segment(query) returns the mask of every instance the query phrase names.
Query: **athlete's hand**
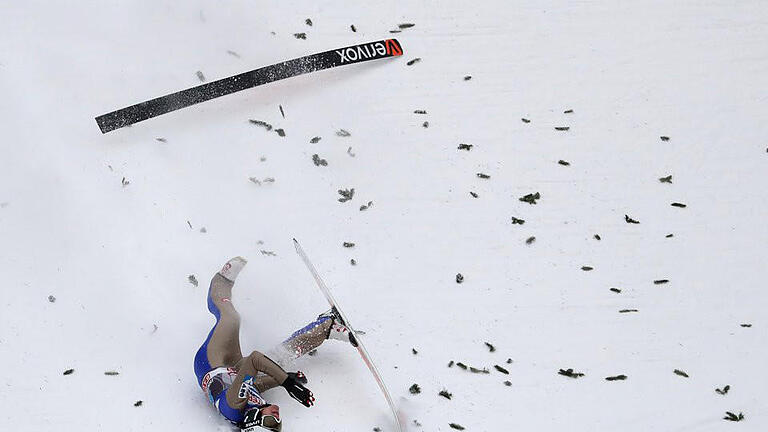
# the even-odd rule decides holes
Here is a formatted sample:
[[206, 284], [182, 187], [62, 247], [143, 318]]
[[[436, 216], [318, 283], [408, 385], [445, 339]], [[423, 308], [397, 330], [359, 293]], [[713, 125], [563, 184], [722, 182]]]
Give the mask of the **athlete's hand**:
[[296, 371], [298, 372], [287, 372], [287, 375], [302, 384], [307, 384], [308, 381], [306, 376], [300, 371]]
[[307, 407], [313, 406], [315, 399], [311, 391], [305, 387], [300, 380], [302, 377], [305, 383], [307, 378], [302, 373], [298, 372], [299, 373], [289, 373], [288, 376], [281, 385], [285, 388], [289, 395], [303, 405]]

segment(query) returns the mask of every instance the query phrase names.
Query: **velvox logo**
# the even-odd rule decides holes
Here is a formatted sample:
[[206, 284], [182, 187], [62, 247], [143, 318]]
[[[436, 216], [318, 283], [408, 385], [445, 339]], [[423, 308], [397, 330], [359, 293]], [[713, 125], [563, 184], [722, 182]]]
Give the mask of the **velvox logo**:
[[335, 50], [336, 54], [340, 56], [340, 63], [343, 63], [375, 58], [387, 55], [396, 56], [402, 55], [402, 50], [399, 45], [395, 40], [389, 39], [389, 40], [351, 47], [340, 50]]

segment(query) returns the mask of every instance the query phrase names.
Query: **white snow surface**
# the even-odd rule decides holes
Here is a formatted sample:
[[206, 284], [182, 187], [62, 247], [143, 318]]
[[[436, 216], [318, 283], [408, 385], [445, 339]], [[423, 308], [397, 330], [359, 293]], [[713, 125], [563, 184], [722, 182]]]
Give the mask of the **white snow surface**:
[[[214, 321], [205, 304], [209, 278], [232, 256], [243, 255], [250, 261], [236, 282], [233, 301], [243, 316], [241, 338], [244, 351], [268, 349], [328, 307], [294, 250], [291, 237], [299, 239], [363, 338], [412, 431], [452, 431], [451, 422], [472, 431], [768, 431], [768, 223], [768, 8], [763, 1], [440, 1], [405, 2], [189, 1], [101, 1], [55, 2], [30, 0], [0, 2], [0, 275], [0, 431], [231, 431], [197, 387], [191, 361]], [[265, 395], [281, 408], [285, 431], [394, 431], [387, 405], [356, 351], [333, 340], [294, 366], [306, 373], [318, 403], [306, 410], [278, 388]], [[198, 70], [210, 81], [299, 56], [394, 36], [403, 44], [405, 56], [314, 73], [234, 94], [102, 135], [93, 117], [125, 106], [199, 84]], [[250, 123], [260, 119], [286, 131], [285, 138]], [[447, 366], [450, 360], [490, 371], [485, 375]], [[355, 188], [353, 200], [340, 204], [337, 189]], [[535, 206], [517, 199], [535, 191], [542, 196]], [[745, 414], [739, 424], [723, 420], [726, 411]], [[557, 374], [568, 367], [586, 375], [576, 379]], [[328, 166], [314, 166], [312, 154], [328, 160]], [[416, 25], [391, 35], [401, 22]], [[437, 395], [443, 388], [453, 394], [451, 401]], [[730, 384], [727, 396], [714, 392]], [[625, 381], [604, 380], [623, 373]]]

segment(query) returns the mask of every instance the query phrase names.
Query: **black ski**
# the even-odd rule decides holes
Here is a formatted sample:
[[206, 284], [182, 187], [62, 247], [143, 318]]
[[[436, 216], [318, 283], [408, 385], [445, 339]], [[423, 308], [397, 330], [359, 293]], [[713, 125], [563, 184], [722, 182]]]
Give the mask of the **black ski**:
[[98, 116], [96, 120], [102, 132], [106, 133], [148, 119], [212, 99], [250, 88], [291, 77], [325, 69], [377, 59], [400, 56], [403, 54], [402, 47], [395, 38], [341, 48], [306, 56], [271, 65], [201, 85], [153, 99]]

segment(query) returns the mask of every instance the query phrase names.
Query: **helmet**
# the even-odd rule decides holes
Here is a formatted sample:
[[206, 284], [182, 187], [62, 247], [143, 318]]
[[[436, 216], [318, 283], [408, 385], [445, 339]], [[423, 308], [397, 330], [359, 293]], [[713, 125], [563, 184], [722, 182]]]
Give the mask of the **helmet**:
[[244, 418], [240, 426], [242, 432], [259, 432], [256, 427], [260, 427], [275, 432], [280, 432], [282, 428], [282, 424], [280, 418], [270, 413], [263, 413], [262, 410], [273, 405], [267, 404], [251, 408], [245, 412]]

